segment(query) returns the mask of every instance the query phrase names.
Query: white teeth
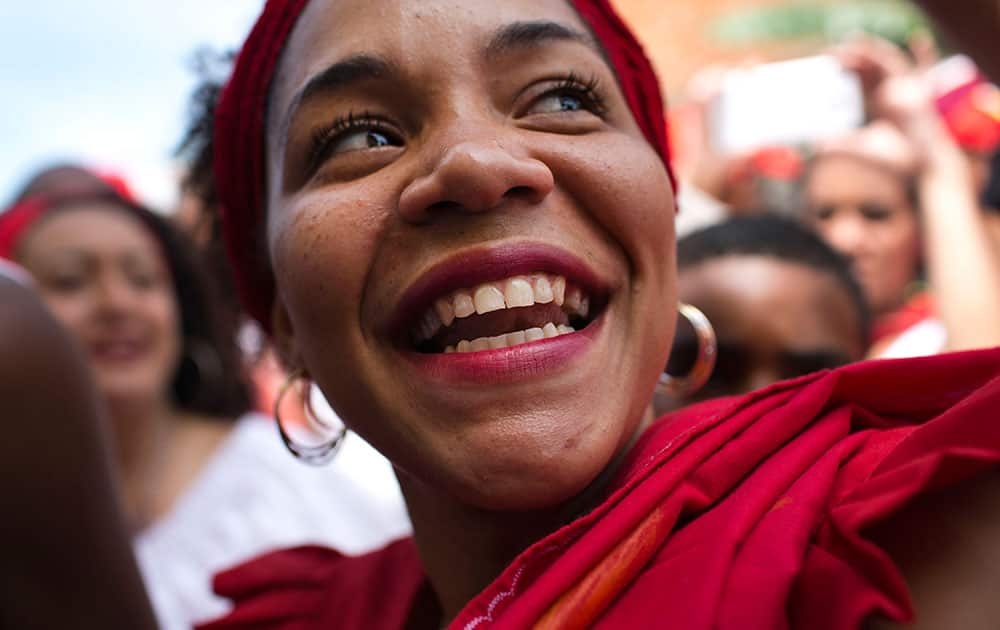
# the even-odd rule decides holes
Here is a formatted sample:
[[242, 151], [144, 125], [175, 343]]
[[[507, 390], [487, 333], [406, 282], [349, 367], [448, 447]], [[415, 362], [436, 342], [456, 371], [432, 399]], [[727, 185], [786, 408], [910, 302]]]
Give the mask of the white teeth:
[[476, 289], [474, 296], [475, 312], [481, 315], [487, 313], [503, 309], [505, 308], [504, 295], [497, 287], [491, 284], [485, 284]]
[[551, 286], [554, 300], [557, 305], [561, 307], [564, 303], [564, 299], [566, 286], [566, 281], [564, 277], [560, 276], [557, 276], [552, 279]]
[[508, 348], [544, 339], [548, 339], [575, 332], [572, 327], [564, 325], [556, 325], [551, 322], [540, 328], [536, 327], [526, 330], [490, 337], [481, 337], [471, 341], [464, 340], [459, 342], [456, 346], [448, 346], [445, 350], [445, 354], [456, 353], [465, 353]]
[[532, 328], [525, 331], [526, 337], [526, 342], [532, 342], [544, 339], [545, 336], [542, 328], [536, 328]]
[[524, 278], [519, 277], [507, 280], [504, 293], [507, 308], [512, 308], [532, 306], [535, 301], [535, 296], [531, 284]]
[[547, 304], [552, 302], [554, 298], [551, 284], [546, 276], [536, 276], [534, 279], [534, 303]]
[[528, 276], [514, 276], [502, 281], [484, 283], [473, 289], [463, 289], [455, 291], [449, 296], [438, 298], [413, 328], [413, 336], [418, 345], [438, 335], [442, 328], [452, 326], [456, 319], [463, 319], [476, 314], [484, 314], [507, 308], [518, 308], [529, 307], [535, 304], [554, 304], [563, 308], [571, 316], [589, 317], [589, 298], [579, 287], [568, 284], [565, 277], [557, 275], [539, 273]]
[[456, 292], [453, 298], [453, 310], [456, 318], [464, 318], [470, 316], [476, 312], [475, 306], [471, 294], [461, 291], [460, 292]]
[[481, 351], [489, 349], [489, 339], [485, 337], [481, 337], [471, 341], [471, 351], [476, 352]]
[[455, 318], [455, 312], [451, 301], [443, 298], [436, 301], [434, 307], [439, 318], [445, 327], [450, 326]]
[[516, 332], [507, 334], [506, 339], [508, 347], [512, 347], [514, 346], [523, 344], [527, 342], [525, 331], [518, 331]]

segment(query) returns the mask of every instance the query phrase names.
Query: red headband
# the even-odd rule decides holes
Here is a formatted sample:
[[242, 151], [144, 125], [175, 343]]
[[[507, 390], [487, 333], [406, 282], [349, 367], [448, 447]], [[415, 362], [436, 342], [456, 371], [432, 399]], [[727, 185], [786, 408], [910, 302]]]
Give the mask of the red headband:
[[[308, 0], [268, 0], [239, 55], [231, 78], [221, 96], [215, 115], [214, 170], [220, 203], [224, 237], [241, 301], [248, 312], [269, 331], [271, 306], [274, 298], [274, 280], [268, 267], [263, 245], [265, 213], [265, 110], [271, 80], [284, 45]], [[676, 188], [676, 182], [671, 168], [663, 101], [656, 76], [640, 45], [606, 0], [571, 0], [574, 6], [606, 50], [634, 117], [648, 141], [660, 155]]]
[[27, 231], [48, 209], [48, 205], [43, 198], [33, 197], [16, 204], [0, 214], [0, 258], [9, 260], [13, 260], [16, 247], [22, 237]]
[[76, 199], [86, 200], [91, 199], [117, 198], [129, 206], [138, 206], [139, 203], [127, 181], [121, 176], [112, 172], [95, 173], [76, 167], [72, 168], [91, 177], [87, 182], [75, 181], [69, 184], [53, 184], [46, 186], [44, 191], [19, 200], [0, 214], [0, 258], [12, 260], [18, 243], [27, 230], [51, 209]]

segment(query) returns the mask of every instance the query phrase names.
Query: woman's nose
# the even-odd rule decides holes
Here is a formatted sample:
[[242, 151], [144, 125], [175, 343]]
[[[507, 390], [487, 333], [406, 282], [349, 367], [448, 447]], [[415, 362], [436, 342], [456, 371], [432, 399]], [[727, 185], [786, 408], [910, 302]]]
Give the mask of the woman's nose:
[[133, 302], [134, 292], [129, 286], [127, 282], [114, 278], [102, 278], [97, 283], [96, 289], [97, 303], [102, 313], [108, 316], [118, 315], [128, 310]]
[[850, 215], [835, 218], [825, 231], [828, 241], [832, 247], [843, 255], [852, 258], [860, 254], [866, 239], [866, 227], [860, 218]]
[[437, 210], [457, 210], [467, 212], [485, 212], [500, 206], [506, 199], [517, 198], [531, 204], [539, 203], [550, 194], [554, 186], [553, 174], [547, 165], [537, 159], [517, 155], [507, 150], [496, 140], [481, 141], [465, 141], [452, 145], [445, 150], [430, 173], [416, 179], [405, 188], [400, 199], [400, 213], [405, 220], [416, 223], [428, 221]]

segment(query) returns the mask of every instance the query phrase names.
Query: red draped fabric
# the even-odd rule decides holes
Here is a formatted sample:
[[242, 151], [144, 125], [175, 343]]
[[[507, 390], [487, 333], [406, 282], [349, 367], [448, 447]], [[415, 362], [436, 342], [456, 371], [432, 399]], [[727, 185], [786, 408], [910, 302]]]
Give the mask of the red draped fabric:
[[[595, 510], [530, 547], [448, 626], [454, 630], [534, 628], [649, 628], [747, 630], [854, 630], [875, 613], [900, 622], [913, 618], [907, 587], [888, 554], [865, 535], [867, 528], [898, 512], [920, 495], [954, 485], [1000, 466], [1000, 349], [911, 360], [863, 363], [778, 384], [744, 397], [709, 402], [662, 418], [647, 430], [628, 456], [607, 500]], [[411, 540], [357, 559], [315, 547], [276, 552], [218, 576], [216, 590], [236, 602], [234, 613], [202, 630], [245, 628], [304, 630], [327, 628], [401, 628], [424, 578]]]

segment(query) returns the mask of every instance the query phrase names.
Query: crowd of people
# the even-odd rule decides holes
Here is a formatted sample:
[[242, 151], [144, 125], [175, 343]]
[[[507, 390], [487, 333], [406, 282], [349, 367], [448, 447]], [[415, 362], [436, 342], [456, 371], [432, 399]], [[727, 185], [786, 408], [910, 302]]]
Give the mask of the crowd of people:
[[[1000, 552], [1000, 240], [1000, 130], [999, 47], [981, 34], [984, 10], [1000, 33], [1000, 6], [983, 0], [952, 14], [926, 3], [965, 55], [945, 56], [919, 31], [907, 47], [863, 35], [818, 51], [856, 79], [864, 120], [848, 129], [733, 152], [717, 143], [712, 121], [730, 69], [708, 68], [672, 101], [696, 114], [669, 119], [657, 77], [632, 34], [605, 0], [478, 3], [474, 12], [447, 0], [383, 3], [354, 0], [269, 0], [225, 77], [203, 77], [180, 153], [188, 163], [177, 210], [154, 212], [118, 177], [77, 164], [55, 164], [29, 179], [0, 214], [0, 384], [12, 414], [3, 497], [10, 562], [2, 572], [0, 627], [276, 629], [349, 628], [830, 628], [995, 628], [1000, 612], [994, 593]], [[687, 139], [674, 156], [668, 134]]]

